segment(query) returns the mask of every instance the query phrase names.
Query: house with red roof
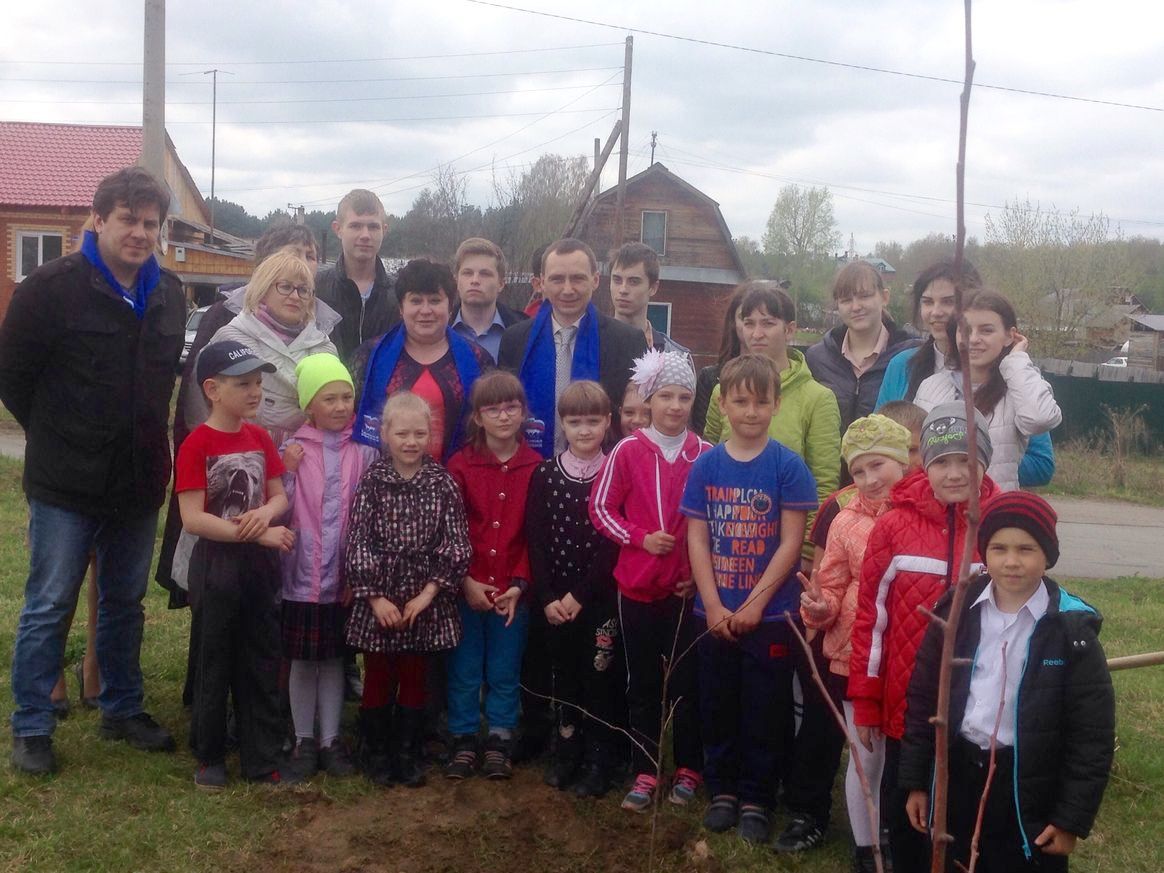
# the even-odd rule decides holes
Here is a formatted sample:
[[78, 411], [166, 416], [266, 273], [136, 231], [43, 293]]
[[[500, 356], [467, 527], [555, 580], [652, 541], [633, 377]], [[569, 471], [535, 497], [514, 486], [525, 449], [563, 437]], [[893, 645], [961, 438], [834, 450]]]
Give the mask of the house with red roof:
[[[79, 248], [82, 228], [90, 213], [93, 193], [102, 177], [139, 161], [142, 147], [141, 126], [123, 126], [0, 122], [0, 319], [16, 287], [35, 267]], [[210, 228], [210, 210], [167, 135], [165, 181], [171, 193], [171, 205], [158, 254], [161, 264], [181, 276], [189, 299], [204, 299], [212, 287], [250, 276], [254, 248], [250, 242]]]

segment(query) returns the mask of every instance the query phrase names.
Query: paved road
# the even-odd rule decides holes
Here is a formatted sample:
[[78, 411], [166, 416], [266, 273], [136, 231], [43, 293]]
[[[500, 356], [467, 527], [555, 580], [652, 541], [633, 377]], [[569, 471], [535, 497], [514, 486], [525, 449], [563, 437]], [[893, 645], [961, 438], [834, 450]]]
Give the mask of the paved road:
[[1055, 577], [1108, 578], [1137, 575], [1159, 578], [1164, 577], [1164, 508], [1139, 506], [1120, 502], [1064, 497], [1050, 497], [1050, 501], [1059, 515], [1058, 531], [1061, 547], [1060, 560], [1052, 572]]
[[[1107, 578], [1129, 575], [1139, 575], [1157, 578], [1164, 577], [1164, 508], [1139, 506], [1118, 502], [1054, 496], [1051, 501], [1059, 515], [1060, 560], [1052, 572], [1056, 577]], [[24, 439], [19, 433], [0, 431], [0, 455], [21, 459], [24, 455]]]

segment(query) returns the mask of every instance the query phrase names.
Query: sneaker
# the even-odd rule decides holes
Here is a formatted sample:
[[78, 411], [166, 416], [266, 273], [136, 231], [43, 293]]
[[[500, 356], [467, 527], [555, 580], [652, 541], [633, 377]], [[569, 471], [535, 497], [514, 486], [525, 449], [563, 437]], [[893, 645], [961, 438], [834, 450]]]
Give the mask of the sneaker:
[[741, 839], [754, 845], [761, 845], [767, 843], [770, 837], [771, 825], [769, 816], [766, 810], [754, 804], [746, 804], [740, 807], [737, 832]]
[[199, 764], [194, 776], [194, 784], [200, 789], [208, 791], [215, 791], [222, 790], [227, 785], [227, 774], [224, 762], [207, 764]]
[[461, 736], [454, 739], [454, 753], [444, 770], [445, 778], [461, 780], [471, 777], [476, 769], [478, 756], [477, 745], [477, 738], [473, 736]]
[[495, 734], [490, 734], [486, 740], [484, 758], [481, 769], [482, 775], [491, 780], [507, 780], [511, 778], [513, 773], [510, 757], [510, 741]]
[[289, 759], [287, 769], [289, 773], [293, 773], [300, 780], [307, 780], [316, 775], [320, 768], [320, 752], [317, 742], [314, 738], [299, 738]]
[[327, 773], [330, 778], [346, 778], [355, 774], [356, 768], [342, 742], [337, 738], [332, 744], [319, 750], [318, 765], [319, 769]]
[[14, 769], [25, 774], [37, 776], [56, 772], [57, 765], [51, 735], [36, 735], [25, 737], [14, 737], [10, 760]]
[[725, 832], [736, 826], [739, 819], [739, 806], [737, 798], [731, 795], [716, 795], [711, 801], [703, 819], [703, 825], [706, 829], [715, 833]]
[[799, 813], [794, 815], [785, 829], [775, 841], [772, 846], [777, 852], [792, 853], [807, 851], [820, 845], [824, 838], [824, 829], [811, 815]]
[[113, 740], [123, 740], [133, 748], [145, 751], [174, 752], [176, 747], [173, 737], [148, 714], [144, 712], [129, 717], [118, 719], [103, 716], [100, 728], [100, 734], [103, 738]]
[[671, 790], [668, 796], [668, 800], [671, 804], [679, 806], [686, 806], [693, 800], [702, 782], [702, 777], [698, 772], [685, 768], [679, 768], [675, 774]]
[[646, 812], [652, 805], [657, 785], [656, 777], [646, 773], [641, 773], [636, 776], [633, 786], [622, 801], [621, 808], [641, 813]]

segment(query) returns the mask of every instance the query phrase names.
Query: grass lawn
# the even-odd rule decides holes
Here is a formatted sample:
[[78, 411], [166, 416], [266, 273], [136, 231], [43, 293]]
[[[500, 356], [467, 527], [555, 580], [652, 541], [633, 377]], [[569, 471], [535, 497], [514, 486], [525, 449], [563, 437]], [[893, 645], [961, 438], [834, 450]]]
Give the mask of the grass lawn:
[[1056, 470], [1052, 481], [1047, 487], [1038, 489], [1043, 494], [1123, 500], [1144, 505], [1164, 506], [1164, 466], [1158, 456], [1132, 455], [1126, 460], [1125, 487], [1118, 487], [1115, 480], [1114, 461], [1110, 453], [1087, 447], [1077, 441], [1055, 446]]
[[[45, 781], [15, 777], [7, 766], [8, 731], [0, 732], [0, 870], [59, 871], [104, 870], [203, 871], [467, 871], [645, 871], [650, 820], [620, 812], [614, 795], [601, 802], [577, 802], [541, 785], [539, 772], [523, 769], [511, 785], [496, 786], [477, 779], [455, 786], [437, 778], [420, 791], [373, 789], [360, 779], [333, 782], [319, 777], [312, 786], [276, 792], [236, 785], [216, 797], [197, 792], [192, 785], [193, 760], [184, 749], [186, 726], [180, 700], [189, 613], [167, 611], [165, 593], [151, 585], [142, 659], [150, 711], [178, 734], [181, 751], [175, 755], [146, 755], [97, 738], [98, 715], [76, 709], [55, 734], [62, 773]], [[1164, 667], [1116, 673], [1119, 744], [1114, 775], [1093, 837], [1080, 847], [1073, 871], [1159, 871], [1164, 859]], [[803, 859], [777, 859], [767, 850], [746, 848], [732, 837], [710, 836], [698, 829], [699, 811], [662, 813], [659, 832], [660, 864], [662, 870], [800, 871], [822, 873], [847, 869], [848, 837], [840, 795], [828, 846]], [[1107, 582], [1070, 582], [1070, 588], [1100, 608], [1107, 618], [1103, 638], [1111, 656], [1160, 649], [1164, 616], [1161, 580], [1124, 579]], [[27, 564], [18, 464], [0, 458], [0, 696], [5, 714], [11, 710], [10, 659]], [[71, 663], [81, 655], [83, 630], [70, 638], [67, 657]]]

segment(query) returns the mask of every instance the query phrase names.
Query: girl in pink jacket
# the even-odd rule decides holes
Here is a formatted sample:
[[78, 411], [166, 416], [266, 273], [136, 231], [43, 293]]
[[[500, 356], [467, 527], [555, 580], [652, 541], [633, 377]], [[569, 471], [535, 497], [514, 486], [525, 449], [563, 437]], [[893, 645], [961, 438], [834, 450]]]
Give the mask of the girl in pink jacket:
[[[331, 354], [316, 354], [304, 358], [296, 367], [299, 402], [308, 419], [285, 443], [283, 454], [285, 468], [284, 485], [291, 508], [291, 527], [296, 531], [295, 546], [283, 559], [283, 600], [282, 621], [283, 655], [290, 660], [289, 693], [296, 743], [290, 767], [297, 776], [308, 779], [321, 768], [333, 776], [349, 776], [355, 771], [338, 739], [344, 688], [343, 662], [345, 625], [350, 597], [340, 579], [349, 508], [362, 474], [377, 458], [376, 450], [351, 441], [354, 401], [352, 378], [338, 358]], [[317, 714], [320, 736], [317, 744], [314, 728]]]
[[[687, 429], [693, 403], [696, 377], [688, 354], [651, 350], [635, 362], [632, 380], [651, 409], [651, 424], [636, 431], [615, 446], [596, 479], [590, 501], [591, 520], [599, 530], [621, 546], [614, 574], [618, 589], [618, 609], [629, 677], [627, 698], [631, 733], [645, 748], [632, 744], [636, 780], [621, 806], [642, 813], [652, 805], [656, 784], [664, 657], [669, 661], [692, 645], [700, 631], [690, 609], [694, 588], [686, 544], [686, 519], [678, 509], [693, 461], [711, 446]], [[689, 656], [675, 662], [668, 687], [669, 702], [676, 707], [672, 725], [676, 771], [668, 799], [676, 805], [687, 805], [700, 785], [703, 757], [698, 714], [697, 659]]]

